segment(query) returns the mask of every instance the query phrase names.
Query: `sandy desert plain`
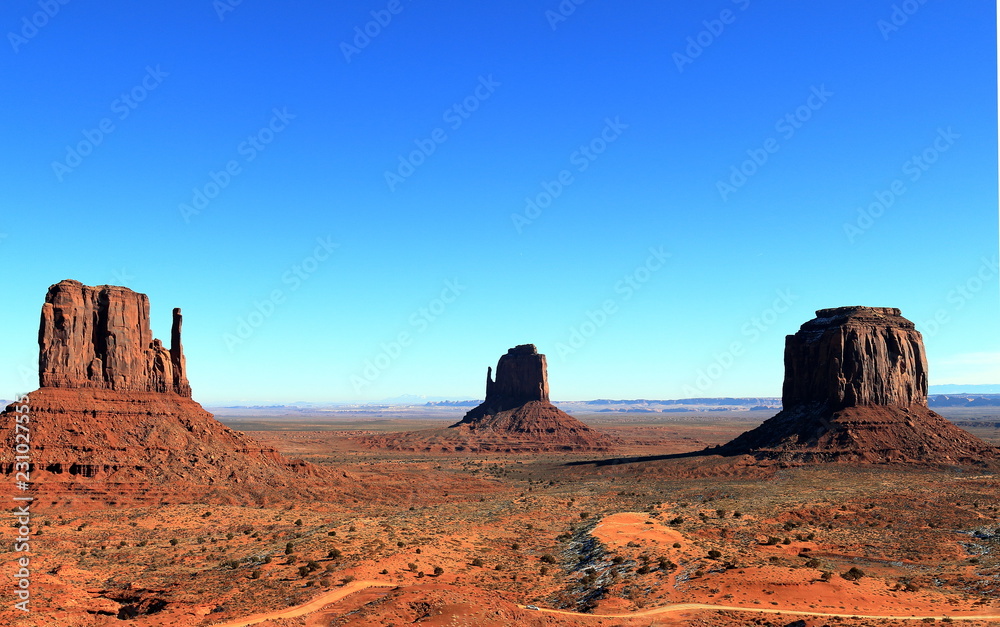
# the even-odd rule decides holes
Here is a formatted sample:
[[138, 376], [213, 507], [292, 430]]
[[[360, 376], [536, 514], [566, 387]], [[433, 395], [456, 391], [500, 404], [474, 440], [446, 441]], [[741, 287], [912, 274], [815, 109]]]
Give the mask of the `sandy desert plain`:
[[[83, 496], [49, 504], [35, 514], [37, 562], [33, 613], [9, 623], [82, 627], [92, 625], [306, 626], [347, 625], [899, 625], [949, 616], [971, 625], [990, 623], [968, 617], [999, 616], [997, 543], [1000, 538], [1000, 493], [995, 469], [954, 466], [895, 466], [807, 465], [674, 455], [725, 442], [771, 415], [767, 410], [679, 414], [623, 413], [577, 415], [588, 425], [618, 437], [624, 444], [613, 453], [495, 453], [364, 450], [363, 435], [448, 426], [464, 409], [385, 411], [384, 416], [339, 411], [336, 416], [218, 415], [228, 424], [295, 458], [333, 468], [344, 477], [341, 499], [320, 500], [273, 493], [265, 505], [189, 504], [122, 504], [100, 508]], [[1000, 412], [986, 408], [952, 410], [951, 418], [987, 424], [971, 431], [993, 443], [1000, 443]]]

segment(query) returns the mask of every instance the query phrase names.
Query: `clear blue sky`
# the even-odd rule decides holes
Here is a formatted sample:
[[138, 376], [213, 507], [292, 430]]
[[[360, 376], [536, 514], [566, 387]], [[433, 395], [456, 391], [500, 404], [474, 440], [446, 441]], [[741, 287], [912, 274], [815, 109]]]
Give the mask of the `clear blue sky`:
[[168, 339], [170, 309], [183, 307], [190, 378], [198, 401], [341, 401], [418, 394], [459, 398], [482, 397], [485, 369], [512, 345], [534, 342], [547, 355], [554, 399], [780, 395], [783, 340], [820, 308], [857, 304], [898, 307], [925, 332], [933, 383], [1000, 383], [995, 5], [988, 1], [898, 3], [855, 0], [833, 3], [726, 0], [661, 3], [516, 1], [500, 3], [375, 1], [327, 2], [52, 3], [11, 0], [0, 9], [0, 106], [3, 132], [0, 227], [6, 301], [0, 319], [0, 397], [34, 388], [38, 315], [47, 286], [67, 277], [93, 284], [123, 284], [150, 295], [155, 336]]

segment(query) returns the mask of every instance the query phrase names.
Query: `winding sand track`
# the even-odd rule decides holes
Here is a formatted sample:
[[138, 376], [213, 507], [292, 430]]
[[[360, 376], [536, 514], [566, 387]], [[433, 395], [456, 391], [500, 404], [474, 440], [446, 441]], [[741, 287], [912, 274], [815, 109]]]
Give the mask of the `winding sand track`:
[[[680, 603], [656, 608], [629, 613], [611, 614], [588, 614], [559, 610], [538, 608], [537, 612], [598, 619], [611, 618], [636, 618], [685, 611], [697, 610], [734, 611], [770, 614], [792, 614], [804, 616], [849, 618], [879, 620], [883, 619], [892, 620], [922, 620], [930, 618], [941, 620], [946, 616], [912, 615], [907, 616], [889, 615], [876, 615], [852, 613], [829, 613], [791, 609], [773, 608], [755, 608], [694, 603]], [[995, 620], [1000, 619], [1000, 615], [992, 614], [990, 615], [950, 615], [946, 617], [953, 621]], [[526, 606], [520, 605], [517, 607], [526, 608]]]
[[[894, 615], [878, 615], [851, 613], [830, 613], [781, 608], [756, 608], [694, 603], [678, 603], [656, 608], [628, 613], [608, 614], [592, 614], [561, 610], [540, 608], [530, 611], [592, 619], [626, 618], [636, 618], [694, 610], [735, 611], [765, 614], [791, 614], [804, 616], [850, 618], [861, 619], [918, 620], [933, 619], [937, 620], [966, 621], [1000, 620], [1000, 614], [968, 615], [912, 615], [908, 616]], [[397, 587], [397, 584], [368, 580], [353, 582], [345, 586], [324, 594], [305, 604], [273, 612], [257, 614], [244, 618], [215, 625], [215, 627], [247, 627], [272, 619], [300, 617], [318, 610], [326, 605], [340, 600], [356, 592], [374, 587]], [[522, 609], [527, 609], [527, 605], [517, 605]]]
[[257, 614], [244, 618], [218, 624], [214, 627], [248, 627], [267, 620], [299, 617], [312, 613], [331, 603], [338, 601], [356, 592], [374, 587], [396, 587], [397, 584], [369, 580], [365, 581], [355, 581], [335, 590], [323, 594], [304, 604], [277, 611]]

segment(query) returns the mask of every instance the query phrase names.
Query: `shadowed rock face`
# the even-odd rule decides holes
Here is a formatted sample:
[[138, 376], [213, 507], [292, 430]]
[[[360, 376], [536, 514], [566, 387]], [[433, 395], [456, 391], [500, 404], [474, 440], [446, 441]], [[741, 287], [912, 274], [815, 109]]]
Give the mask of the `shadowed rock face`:
[[759, 458], [810, 461], [915, 462], [948, 463], [956, 461], [977, 461], [994, 458], [997, 450], [959, 428], [927, 408], [927, 362], [920, 332], [895, 308], [854, 306], [819, 310], [816, 318], [803, 324], [798, 332], [786, 337], [782, 411], [757, 428], [743, 434], [719, 449], [724, 454], [751, 454]]
[[77, 281], [65, 280], [50, 287], [42, 309], [39, 333], [39, 375], [41, 387], [64, 388], [96, 388], [127, 392], [170, 392], [186, 397], [191, 396], [181, 342], [182, 315], [179, 309], [174, 309], [170, 349], [165, 348], [161, 341], [152, 337], [149, 318], [149, 301], [146, 295], [118, 286], [86, 286]]
[[492, 381], [492, 369], [488, 368], [485, 404], [498, 411], [516, 407], [531, 401], [549, 401], [549, 391], [547, 377], [546, 357], [538, 352], [533, 343], [512, 348], [499, 359], [497, 366], [496, 381]]
[[910, 321], [902, 317], [899, 309], [882, 307], [841, 307], [817, 311], [817, 317], [803, 324], [797, 333], [786, 338], [783, 404], [784, 409], [803, 404], [824, 403], [834, 409], [862, 405], [891, 405], [904, 407], [914, 404], [927, 405], [927, 363], [921, 335]]

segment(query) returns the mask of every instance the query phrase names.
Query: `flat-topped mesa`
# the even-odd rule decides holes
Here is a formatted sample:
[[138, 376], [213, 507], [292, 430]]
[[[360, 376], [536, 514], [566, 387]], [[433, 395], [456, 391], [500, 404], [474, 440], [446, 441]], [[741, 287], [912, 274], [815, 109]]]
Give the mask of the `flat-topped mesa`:
[[181, 341], [182, 318], [180, 309], [174, 309], [170, 349], [166, 348], [151, 332], [148, 297], [124, 287], [103, 285], [92, 287], [73, 280], [64, 280], [50, 287], [42, 308], [39, 335], [39, 378], [41, 387], [66, 388], [95, 388], [129, 392], [159, 392], [191, 397]]
[[783, 408], [821, 404], [835, 410], [853, 406], [885, 405], [903, 407], [927, 404], [927, 363], [922, 338], [912, 322], [903, 317], [897, 308], [852, 306], [818, 310], [817, 317], [803, 324], [797, 333], [787, 336], [784, 357]]
[[495, 381], [491, 379], [492, 369], [488, 368], [486, 387], [486, 398], [483, 404], [494, 411], [500, 411], [519, 406], [532, 401], [549, 401], [549, 389], [547, 377], [547, 367], [545, 355], [539, 354], [534, 344], [524, 344], [510, 349], [498, 361]]
[[715, 450], [725, 455], [751, 455], [759, 459], [805, 462], [922, 463], [978, 463], [997, 459], [997, 450], [927, 408], [927, 363], [921, 335], [895, 308], [854, 306], [820, 310], [794, 334], [786, 337], [783, 411]]

